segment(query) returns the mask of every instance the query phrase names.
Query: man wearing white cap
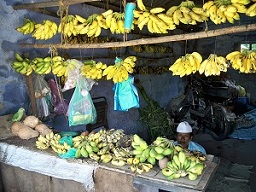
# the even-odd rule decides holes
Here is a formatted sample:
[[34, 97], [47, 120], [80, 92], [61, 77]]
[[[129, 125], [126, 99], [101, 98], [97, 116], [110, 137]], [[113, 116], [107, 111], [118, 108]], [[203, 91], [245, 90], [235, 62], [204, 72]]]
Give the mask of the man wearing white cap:
[[204, 148], [199, 144], [195, 142], [192, 141], [193, 134], [192, 132], [192, 128], [189, 124], [188, 122], [184, 121], [180, 123], [179, 124], [177, 128], [177, 133], [176, 137], [177, 141], [173, 144], [178, 144], [182, 146], [182, 147], [191, 151], [199, 151], [203, 153], [204, 154], [206, 154], [206, 152]]

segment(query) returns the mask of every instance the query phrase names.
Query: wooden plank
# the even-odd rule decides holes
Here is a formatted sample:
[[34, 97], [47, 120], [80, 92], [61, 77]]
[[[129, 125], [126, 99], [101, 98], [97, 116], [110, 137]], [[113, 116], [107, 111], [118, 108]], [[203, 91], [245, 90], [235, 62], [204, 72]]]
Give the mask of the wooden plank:
[[146, 38], [133, 40], [122, 42], [97, 43], [93, 44], [87, 44], [89, 43], [83, 44], [31, 44], [21, 43], [20, 45], [21, 47], [30, 48], [49, 48], [50, 46], [54, 46], [55, 48], [70, 49], [77, 49], [104, 48], [125, 47], [139, 45], [151, 44], [155, 44], [171, 42], [186, 40], [199, 39], [207, 38], [217, 36], [225, 35], [229, 34], [245, 32], [254, 31], [256, 30], [256, 24], [250, 24], [246, 25], [242, 25], [224, 28], [214, 30], [199, 32], [185, 34], [181, 34], [169, 36], [150, 38]]
[[62, 0], [62, 1], [58, 1], [44, 2], [35, 3], [25, 4], [17, 5], [13, 6], [13, 9], [18, 10], [23, 9], [27, 9], [42, 8], [51, 7], [55, 7], [60, 5], [60, 2], [62, 3], [61, 4], [66, 5], [70, 5], [82, 3], [86, 3], [98, 1], [102, 1], [100, 0]]

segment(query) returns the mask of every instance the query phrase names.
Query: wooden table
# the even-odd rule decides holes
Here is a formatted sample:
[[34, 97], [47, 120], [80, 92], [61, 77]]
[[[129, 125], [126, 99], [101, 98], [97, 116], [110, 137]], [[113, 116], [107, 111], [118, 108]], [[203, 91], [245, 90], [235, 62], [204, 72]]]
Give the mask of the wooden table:
[[[116, 167], [110, 163], [104, 164], [98, 164], [89, 159], [62, 159], [58, 157], [56, 153], [50, 151], [41, 151], [36, 149], [35, 144], [36, 139], [28, 140], [22, 140], [16, 137], [0, 140], [0, 163], [3, 164], [7, 163], [6, 157], [10, 158], [6, 149], [14, 147], [17, 153], [23, 153], [15, 155], [20, 155], [20, 158], [24, 158], [31, 162], [30, 166], [24, 167], [18, 162], [13, 161], [9, 166], [18, 167], [24, 170], [27, 170], [27, 176], [32, 175], [37, 171], [39, 180], [47, 180], [47, 185], [54, 185], [52, 179], [56, 177], [57, 178], [66, 180], [65, 188], [62, 187], [62, 192], [69, 191], [70, 187], [67, 186], [72, 186], [72, 191], [91, 191], [88, 189], [83, 189], [82, 186], [86, 183], [85, 178], [93, 178], [94, 185], [95, 189], [92, 191], [101, 192], [136, 192], [140, 191], [147, 192], [156, 192], [160, 189], [177, 192], [205, 191], [218, 166], [218, 162], [215, 157], [210, 156], [206, 162], [206, 167], [200, 177], [193, 181], [191, 181], [187, 178], [180, 178], [169, 181], [162, 174], [160, 169], [156, 166], [147, 173], [140, 174], [136, 174], [131, 171], [128, 165], [120, 167]], [[56, 186], [51, 186], [49, 190], [46, 185], [41, 191], [50, 191], [54, 188], [54, 192], [58, 191], [59, 186], [63, 186], [63, 181], [59, 180], [59, 184]], [[62, 170], [65, 174], [65, 169], [69, 170], [71, 174], [59, 176], [63, 173], [57, 173]], [[4, 169], [0, 170], [0, 171], [1, 173], [6, 179], [9, 173], [3, 173]], [[33, 187], [30, 182], [37, 182], [34, 180], [30, 181], [29, 179], [25, 181], [28, 182], [27, 186]], [[40, 179], [40, 174], [49, 177], [46, 179]], [[24, 173], [15, 176], [17, 181], [19, 176], [22, 177]], [[47, 161], [44, 168], [42, 165], [43, 161]], [[31, 153], [36, 154], [31, 157], [27, 154]], [[68, 184], [72, 179], [75, 183]], [[40, 168], [36, 167], [38, 161]], [[6, 185], [10, 185], [7, 180], [5, 184]], [[36, 189], [31, 188], [30, 191], [35, 191]], [[86, 170], [89, 175], [85, 175]], [[4, 147], [6, 151], [2, 151]], [[9, 186], [13, 187], [13, 183]], [[62, 166], [59, 170], [61, 164]], [[74, 188], [74, 186], [79, 186]]]

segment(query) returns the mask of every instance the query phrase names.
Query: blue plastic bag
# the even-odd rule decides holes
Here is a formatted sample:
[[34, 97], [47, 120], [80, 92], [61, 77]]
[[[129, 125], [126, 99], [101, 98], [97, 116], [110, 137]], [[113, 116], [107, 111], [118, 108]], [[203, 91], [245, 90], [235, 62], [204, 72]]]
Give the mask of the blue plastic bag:
[[113, 88], [114, 92], [114, 110], [119, 111], [127, 111], [131, 108], [139, 108], [139, 98], [137, 89], [134, 85], [134, 77], [130, 76], [129, 75], [128, 79], [120, 83], [116, 83]]
[[96, 109], [91, 98], [89, 91], [91, 87], [90, 86], [85, 78], [80, 78], [77, 82], [76, 87], [73, 94], [69, 104], [68, 110], [68, 114], [69, 126], [81, 125], [84, 124], [84, 125], [96, 123], [97, 115]]

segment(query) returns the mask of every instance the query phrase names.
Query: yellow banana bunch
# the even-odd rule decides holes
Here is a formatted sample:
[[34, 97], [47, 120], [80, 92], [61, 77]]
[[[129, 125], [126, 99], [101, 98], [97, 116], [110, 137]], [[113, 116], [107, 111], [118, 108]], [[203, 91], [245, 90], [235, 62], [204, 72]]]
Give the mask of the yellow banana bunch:
[[107, 65], [102, 63], [103, 62], [97, 62], [97, 63], [93, 60], [86, 60], [88, 61], [84, 61], [84, 66], [81, 67], [80, 72], [81, 70], [81, 75], [86, 76], [84, 77], [89, 78], [97, 80], [101, 79], [102, 77], [103, 70], [107, 68]]
[[104, 19], [105, 17], [106, 27], [108, 29], [110, 29], [111, 33], [114, 34], [122, 34], [126, 32], [124, 28], [124, 13], [113, 12], [111, 9], [109, 10], [104, 13], [103, 14]]
[[64, 58], [57, 56], [55, 56], [59, 58], [54, 61], [53, 59], [52, 69], [52, 73], [57, 76], [59, 77], [63, 76], [66, 77], [68, 76], [68, 72], [69, 68], [74, 68], [72, 67], [67, 67], [71, 65], [73, 65], [68, 62], [69, 61], [64, 60]]
[[194, 52], [190, 54], [186, 54], [186, 55], [179, 58], [175, 61], [173, 65], [170, 66], [169, 70], [172, 71], [173, 75], [178, 75], [181, 77], [192, 74], [196, 73], [199, 69], [202, 61], [202, 57], [199, 53], [195, 52]]
[[24, 21], [23, 25], [15, 29], [18, 30], [16, 31], [23, 33], [25, 36], [25, 34], [29, 34], [34, 32], [36, 23], [33, 21], [27, 18], [25, 18]]
[[129, 56], [123, 60], [118, 58], [116, 58], [115, 63], [115, 65], [111, 65], [109, 66], [105, 69], [104, 70], [102, 75], [107, 77], [105, 78], [108, 80], [112, 79], [114, 83], [121, 82], [127, 80], [129, 76], [129, 74], [133, 73], [133, 68], [135, 67], [135, 63], [137, 59], [135, 56]]
[[144, 172], [149, 172], [153, 167], [153, 165], [149, 163], [137, 163], [139, 164], [134, 164], [130, 165], [130, 167], [131, 171], [139, 174], [146, 173]]
[[145, 11], [147, 10], [143, 2], [143, 0], [138, 0], [136, 1], [137, 3], [137, 7], [140, 9], [138, 10]]
[[32, 35], [34, 37], [38, 40], [46, 40], [51, 38], [56, 34], [58, 27], [56, 23], [52, 21], [48, 20], [45, 20], [41, 23], [35, 24], [35, 29]]
[[226, 56], [226, 59], [230, 61], [232, 67], [236, 70], [238, 70], [243, 73], [255, 73], [256, 71], [256, 51], [245, 51], [241, 52], [239, 51], [235, 51], [230, 53]]
[[38, 139], [37, 137], [36, 146], [39, 150], [40, 149], [44, 150], [49, 148], [53, 146], [52, 144], [59, 143], [58, 141], [60, 140], [61, 136], [58, 134], [56, 133], [55, 135], [52, 131], [51, 133], [44, 135], [46, 136], [39, 135]]
[[216, 54], [210, 54], [209, 57], [202, 62], [198, 73], [203, 74], [204, 72], [205, 76], [218, 75], [220, 75], [221, 72], [226, 72], [228, 67], [229, 67], [228, 62], [227, 64], [226, 58], [221, 56], [217, 56]]
[[178, 6], [173, 6], [168, 9], [166, 13], [167, 16], [171, 17], [175, 25], [179, 25], [181, 23], [186, 24], [195, 25], [199, 22], [203, 22], [207, 20], [208, 20], [208, 18], [206, 14], [202, 8], [198, 7], [196, 7], [193, 1], [184, 1]]
[[136, 10], [134, 10], [134, 16], [135, 20], [134, 22], [138, 27], [141, 31], [145, 25], [146, 26], [147, 26], [148, 31], [151, 33], [168, 33], [167, 29], [168, 30], [174, 30], [176, 27], [174, 23], [173, 22], [172, 18], [168, 16], [164, 13], [162, 13], [165, 9], [161, 7], [157, 7], [149, 10], [142, 11]]
[[230, 1], [216, 0], [212, 0], [214, 1], [209, 1], [204, 4], [203, 7], [203, 8], [210, 20], [216, 24], [219, 24], [228, 22], [233, 24], [235, 21], [236, 20], [240, 20], [240, 16], [239, 13], [246, 13], [247, 9], [245, 5], [246, 5], [251, 2], [249, 1], [251, 0], [234, 0]]
[[80, 21], [83, 21], [83, 17], [76, 15], [65, 15], [61, 20], [61, 22], [58, 27], [58, 33], [64, 34], [63, 35], [64, 37], [77, 36], [84, 27], [84, 23], [80, 23]]
[[86, 22], [86, 27], [85, 25], [84, 31], [85, 33], [83, 34], [87, 34], [88, 37], [98, 37], [101, 33], [102, 29], [101, 28], [100, 21], [104, 19], [104, 17], [101, 17], [103, 16], [96, 14], [92, 14], [94, 15], [89, 16]]
[[256, 1], [255, 3], [248, 7], [248, 8], [245, 13], [247, 16], [252, 17], [256, 16]]
[[29, 76], [33, 71], [33, 65], [32, 65], [30, 60], [26, 58], [23, 59], [21, 55], [17, 53], [15, 53], [15, 61], [13, 61], [12, 65], [11, 65], [14, 70], [19, 73], [23, 75]]

